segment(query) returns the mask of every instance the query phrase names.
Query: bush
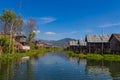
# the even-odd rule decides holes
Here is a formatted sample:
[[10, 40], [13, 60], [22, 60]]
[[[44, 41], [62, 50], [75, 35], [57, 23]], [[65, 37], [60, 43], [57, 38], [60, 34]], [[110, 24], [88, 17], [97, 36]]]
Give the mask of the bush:
[[86, 55], [87, 59], [89, 59], [100, 60], [104, 58], [102, 55], [98, 54], [88, 54]]
[[13, 46], [14, 48], [12, 40], [10, 45], [10, 40], [8, 36], [2, 36], [4, 37], [0, 37], [0, 45], [2, 48], [2, 53], [9, 53], [9, 50], [11, 54], [12, 53], [14, 49]]

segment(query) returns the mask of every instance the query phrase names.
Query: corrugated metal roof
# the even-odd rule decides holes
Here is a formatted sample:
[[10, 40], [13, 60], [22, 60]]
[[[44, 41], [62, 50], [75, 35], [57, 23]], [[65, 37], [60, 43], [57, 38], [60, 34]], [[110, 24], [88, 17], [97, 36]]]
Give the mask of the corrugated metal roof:
[[92, 42], [99, 43], [104, 42], [105, 43], [109, 41], [111, 35], [87, 35], [86, 38], [87, 43], [88, 42]]
[[78, 45], [78, 41], [70, 41], [69, 44], [71, 46], [77, 46]]
[[116, 37], [115, 38], [119, 41], [120, 41], [120, 34], [111, 34]]
[[87, 45], [86, 41], [82, 40], [79, 40], [79, 45], [82, 46], [87, 46]]

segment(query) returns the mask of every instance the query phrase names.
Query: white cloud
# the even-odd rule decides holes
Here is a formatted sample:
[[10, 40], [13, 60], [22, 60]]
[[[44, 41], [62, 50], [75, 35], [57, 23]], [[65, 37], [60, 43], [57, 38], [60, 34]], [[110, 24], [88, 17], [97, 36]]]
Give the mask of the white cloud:
[[57, 33], [53, 32], [46, 32], [45, 34], [49, 35], [53, 35]]
[[41, 17], [43, 18], [38, 18], [37, 21], [39, 24], [46, 24], [56, 21], [56, 18], [52, 17]]
[[105, 24], [98, 27], [104, 28], [108, 27], [119, 26], [120, 24], [120, 23], [114, 23], [110, 24]]

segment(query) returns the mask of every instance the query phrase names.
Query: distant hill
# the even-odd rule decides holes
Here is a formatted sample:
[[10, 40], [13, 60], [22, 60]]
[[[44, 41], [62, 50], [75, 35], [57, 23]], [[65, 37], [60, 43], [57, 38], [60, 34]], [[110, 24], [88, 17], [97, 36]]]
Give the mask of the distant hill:
[[39, 40], [43, 42], [49, 43], [55, 46], [64, 47], [64, 45], [70, 41], [74, 40], [76, 39], [67, 38], [63, 38], [65, 39], [57, 40], [58, 41], [52, 40]]

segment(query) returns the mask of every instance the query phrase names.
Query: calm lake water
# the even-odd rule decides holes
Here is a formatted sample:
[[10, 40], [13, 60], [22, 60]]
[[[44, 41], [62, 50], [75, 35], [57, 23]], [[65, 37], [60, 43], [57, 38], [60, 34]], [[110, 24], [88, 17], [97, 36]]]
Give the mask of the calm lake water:
[[57, 52], [50, 52], [52, 53], [47, 53], [43, 55], [37, 55], [29, 59], [30, 58], [23, 59], [25, 58], [14, 60], [4, 61], [0, 61], [0, 80], [120, 80], [120, 62], [115, 62], [107, 61], [101, 60], [103, 61], [98, 61], [92, 60], [82, 59], [75, 57], [68, 57], [65, 53]]

